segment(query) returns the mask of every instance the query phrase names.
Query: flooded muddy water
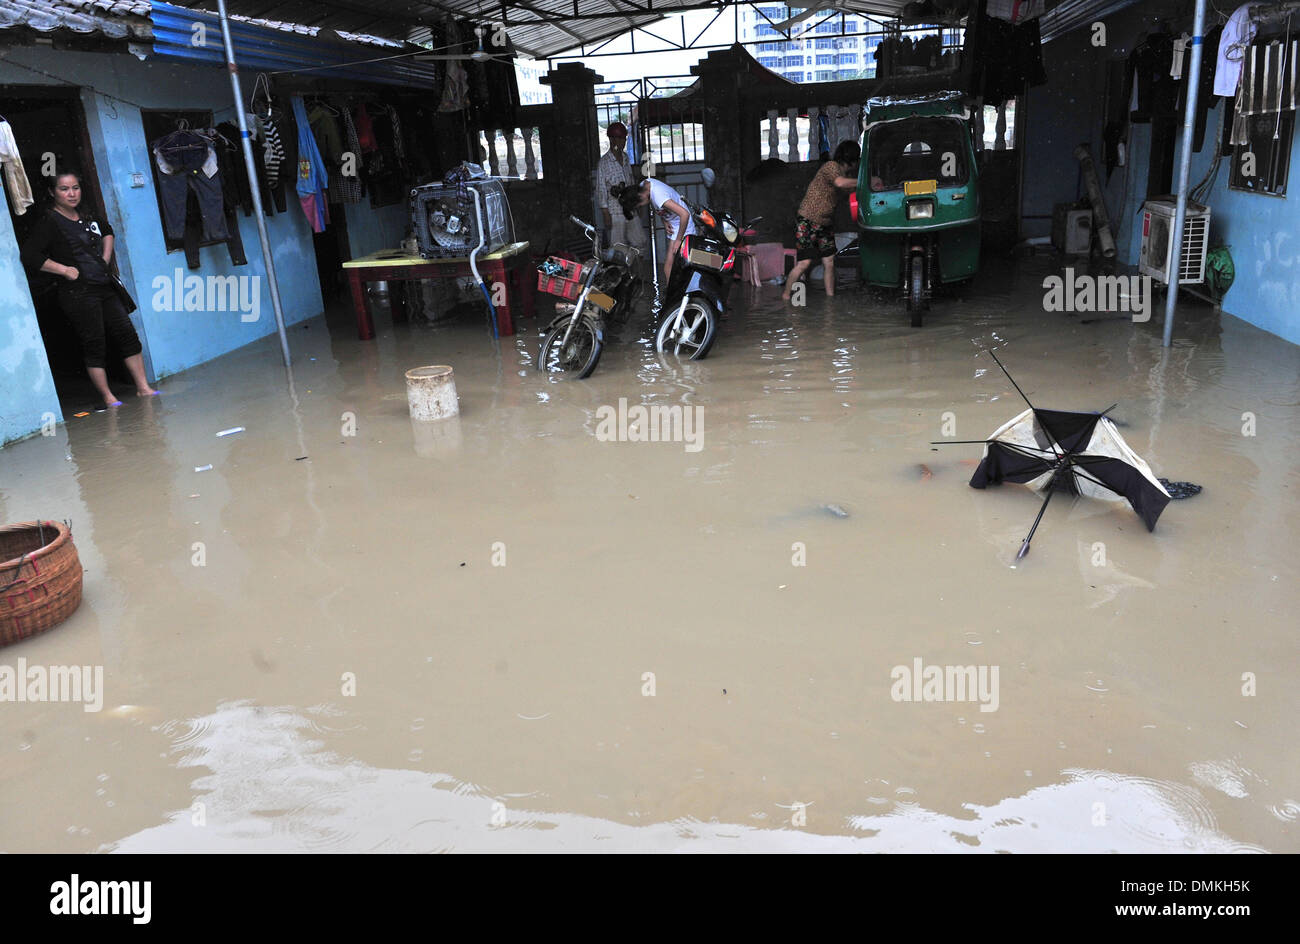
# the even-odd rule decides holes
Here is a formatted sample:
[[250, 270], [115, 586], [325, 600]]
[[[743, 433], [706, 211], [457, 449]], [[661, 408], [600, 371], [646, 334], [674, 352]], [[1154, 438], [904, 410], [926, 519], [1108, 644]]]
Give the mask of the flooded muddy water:
[[[69, 518], [86, 573], [83, 606], [63, 627], [0, 651], [0, 666], [103, 665], [102, 704], [0, 703], [0, 847], [3, 851], [422, 850], [1300, 851], [1300, 758], [1296, 752], [1300, 401], [1300, 349], [1202, 305], [1183, 306], [1172, 349], [1160, 347], [1160, 323], [1094, 322], [1042, 310], [1043, 262], [985, 270], [965, 295], [938, 299], [924, 329], [910, 329], [899, 302], [850, 290], [788, 310], [774, 287], [742, 289], [707, 361], [664, 360], [630, 327], [586, 382], [556, 382], [535, 372], [536, 326], [495, 344], [478, 317], [436, 327], [392, 324], [380, 311], [376, 341], [359, 342], [345, 312], [289, 329], [296, 365], [285, 374], [274, 337], [160, 383], [162, 397], [84, 418], [0, 451], [0, 521]], [[1042, 501], [1024, 487], [968, 488], [979, 445], [930, 446], [931, 439], [982, 439], [1024, 407], [984, 349], [993, 348], [1038, 407], [1111, 411], [1123, 435], [1159, 476], [1202, 484], [1202, 494], [1170, 504], [1151, 534], [1127, 505], [1060, 497], [1051, 503], [1025, 560], [1014, 556]], [[462, 415], [440, 427], [412, 427], [403, 372], [426, 363], [453, 365]], [[619, 405], [690, 407], [696, 441], [606, 441]], [[921, 667], [969, 667], [985, 686], [904, 701], [898, 681]]]

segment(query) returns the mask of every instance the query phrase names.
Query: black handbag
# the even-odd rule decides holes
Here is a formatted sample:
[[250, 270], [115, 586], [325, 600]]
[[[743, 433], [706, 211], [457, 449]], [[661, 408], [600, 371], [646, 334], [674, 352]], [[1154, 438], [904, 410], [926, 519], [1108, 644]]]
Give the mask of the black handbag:
[[117, 297], [123, 306], [127, 314], [134, 312], [138, 307], [121, 280], [117, 275], [110, 273], [111, 284]]
[[139, 308], [118, 275], [113, 272], [109, 264], [103, 260], [101, 254], [102, 236], [96, 231], [89, 228], [83, 221], [83, 226], [87, 241], [91, 248], [91, 253], [101, 265], [117, 298], [123, 306], [128, 315]]

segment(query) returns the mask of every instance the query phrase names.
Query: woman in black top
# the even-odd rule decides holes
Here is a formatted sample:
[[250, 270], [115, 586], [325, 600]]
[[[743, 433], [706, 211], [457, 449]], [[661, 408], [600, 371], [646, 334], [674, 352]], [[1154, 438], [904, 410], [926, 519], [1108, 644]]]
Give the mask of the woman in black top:
[[108, 407], [122, 404], [109, 388], [105, 370], [107, 343], [110, 337], [122, 355], [140, 397], [156, 395], [145, 377], [141, 344], [114, 285], [110, 265], [115, 237], [109, 224], [82, 207], [81, 181], [77, 173], [58, 173], [48, 190], [53, 202], [22, 247], [22, 261], [29, 271], [38, 271], [58, 278], [58, 299], [79, 337], [88, 374]]

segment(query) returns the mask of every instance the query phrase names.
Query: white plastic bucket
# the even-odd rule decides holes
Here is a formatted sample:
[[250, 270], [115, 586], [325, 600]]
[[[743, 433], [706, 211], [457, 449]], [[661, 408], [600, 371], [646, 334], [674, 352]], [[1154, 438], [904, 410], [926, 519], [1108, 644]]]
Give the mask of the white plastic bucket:
[[458, 399], [452, 367], [443, 365], [436, 365], [411, 369], [406, 372], [409, 411], [412, 419], [422, 421], [439, 420], [459, 415]]

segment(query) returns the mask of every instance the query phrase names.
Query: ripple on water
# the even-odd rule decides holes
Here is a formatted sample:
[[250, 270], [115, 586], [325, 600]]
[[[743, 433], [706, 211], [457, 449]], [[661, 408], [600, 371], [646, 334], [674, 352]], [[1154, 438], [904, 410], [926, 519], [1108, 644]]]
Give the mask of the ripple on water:
[[[1099, 799], [1104, 802], [1107, 823], [1114, 826], [1118, 832], [1136, 839], [1142, 848], [1152, 851], [1180, 851], [1201, 848], [1205, 840], [1218, 834], [1217, 824], [1210, 805], [1200, 791], [1190, 785], [1169, 781], [1107, 772], [1103, 773], [1083, 770], [1066, 770], [1065, 775], [1073, 780], [1090, 782], [1098, 788]], [[1257, 847], [1229, 841], [1237, 851], [1257, 851]]]
[[1295, 822], [1300, 821], [1300, 802], [1292, 800], [1288, 800], [1279, 804], [1275, 804], [1269, 807], [1269, 811], [1277, 818], [1286, 822]]

